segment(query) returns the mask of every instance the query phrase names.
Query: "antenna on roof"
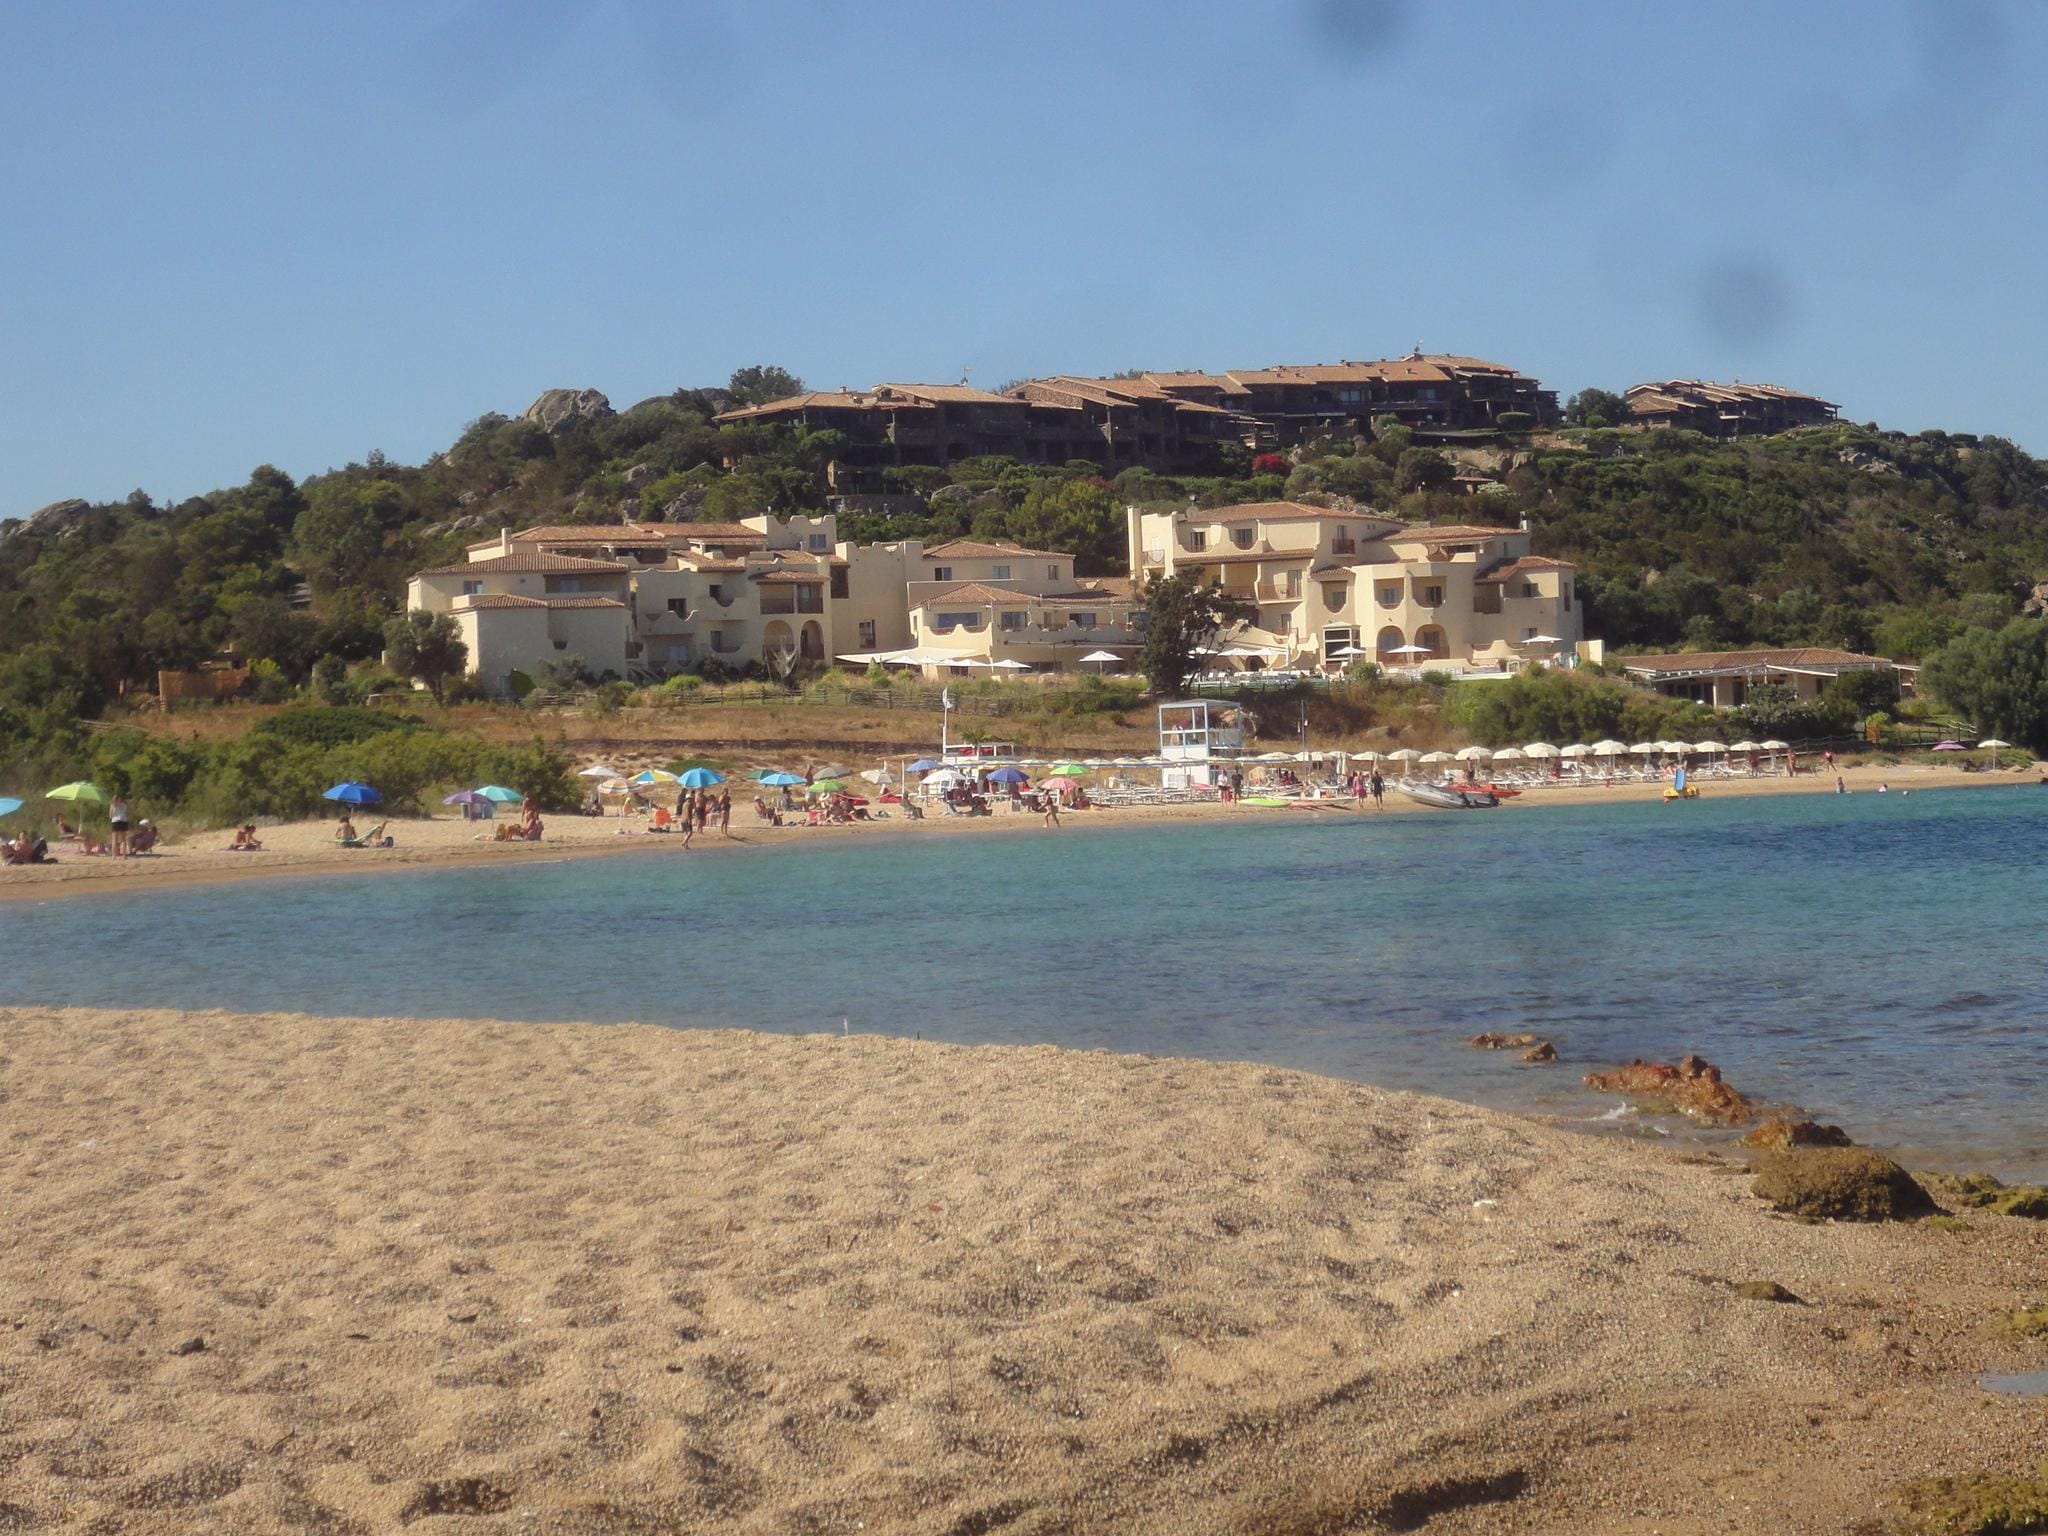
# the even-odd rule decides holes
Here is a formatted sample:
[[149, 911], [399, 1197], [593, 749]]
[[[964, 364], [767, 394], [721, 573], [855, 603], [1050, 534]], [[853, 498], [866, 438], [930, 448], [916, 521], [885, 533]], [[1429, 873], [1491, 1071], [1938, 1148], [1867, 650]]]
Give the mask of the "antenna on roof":
[[968, 366], [964, 365], [961, 371], [960, 386], [964, 387], [968, 386], [970, 370]]

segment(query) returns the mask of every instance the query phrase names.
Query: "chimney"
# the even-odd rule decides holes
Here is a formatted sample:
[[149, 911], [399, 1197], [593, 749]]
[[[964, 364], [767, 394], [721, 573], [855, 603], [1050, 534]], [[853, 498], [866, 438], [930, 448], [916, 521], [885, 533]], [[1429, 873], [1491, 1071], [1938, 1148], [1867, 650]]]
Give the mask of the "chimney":
[[511, 541], [509, 527], [501, 526], [500, 535], [500, 555], [509, 555], [511, 551]]

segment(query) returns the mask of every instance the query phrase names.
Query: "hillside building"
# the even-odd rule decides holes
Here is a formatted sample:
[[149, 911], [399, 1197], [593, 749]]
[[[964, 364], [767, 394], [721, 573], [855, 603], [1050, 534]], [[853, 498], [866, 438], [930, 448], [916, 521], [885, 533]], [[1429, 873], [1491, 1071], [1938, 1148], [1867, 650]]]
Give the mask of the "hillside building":
[[1821, 425], [1836, 419], [1838, 406], [1815, 396], [1771, 385], [1737, 383], [1725, 385], [1700, 380], [1671, 380], [1634, 385], [1624, 393], [1631, 424], [1684, 429], [1724, 438], [1772, 434], [1806, 426]]
[[1844, 674], [1867, 671], [1896, 671], [1907, 694], [1917, 669], [1885, 659], [1822, 646], [1725, 652], [1700, 652], [1624, 657], [1620, 662], [1634, 681], [1659, 693], [1729, 710], [1746, 704], [1751, 688], [1767, 683], [1789, 687], [1800, 703], [1813, 703], [1830, 680]]

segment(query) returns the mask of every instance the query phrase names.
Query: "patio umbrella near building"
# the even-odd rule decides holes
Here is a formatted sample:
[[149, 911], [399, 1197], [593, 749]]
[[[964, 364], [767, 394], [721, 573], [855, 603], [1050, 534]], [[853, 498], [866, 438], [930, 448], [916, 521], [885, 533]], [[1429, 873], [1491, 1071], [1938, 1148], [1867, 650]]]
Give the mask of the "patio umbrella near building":
[[357, 782], [345, 782], [331, 787], [323, 793], [322, 799], [353, 805], [369, 805], [381, 803], [383, 799], [381, 792], [369, 785]]
[[1416, 644], [1410, 643], [1401, 646], [1390, 648], [1387, 654], [1404, 655], [1430, 655], [1430, 648]]
[[1004, 670], [1031, 670], [1030, 665], [1011, 658], [1004, 658], [991, 661], [986, 664], [995, 669]]
[[1080, 658], [1082, 664], [1096, 664], [1105, 665], [1113, 663], [1121, 665], [1124, 659], [1116, 654], [1105, 650], [1096, 650]]
[[725, 777], [702, 765], [690, 767], [681, 774], [678, 781], [681, 787], [692, 789], [708, 788], [724, 782]]

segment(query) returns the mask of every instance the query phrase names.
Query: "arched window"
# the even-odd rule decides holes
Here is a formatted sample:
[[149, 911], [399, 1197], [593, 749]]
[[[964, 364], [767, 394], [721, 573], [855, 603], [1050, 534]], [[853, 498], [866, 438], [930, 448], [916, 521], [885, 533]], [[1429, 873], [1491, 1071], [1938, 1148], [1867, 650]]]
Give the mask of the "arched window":
[[1404, 632], [1397, 626], [1388, 625], [1380, 629], [1375, 642], [1378, 663], [1384, 666], [1395, 666], [1407, 663], [1411, 658], [1404, 654], [1398, 654], [1399, 648], [1405, 644]]

